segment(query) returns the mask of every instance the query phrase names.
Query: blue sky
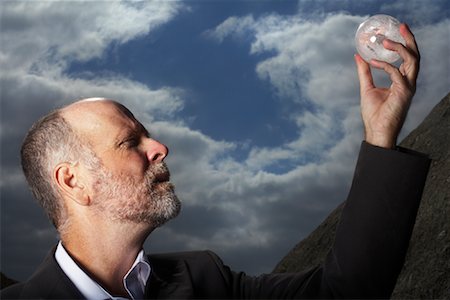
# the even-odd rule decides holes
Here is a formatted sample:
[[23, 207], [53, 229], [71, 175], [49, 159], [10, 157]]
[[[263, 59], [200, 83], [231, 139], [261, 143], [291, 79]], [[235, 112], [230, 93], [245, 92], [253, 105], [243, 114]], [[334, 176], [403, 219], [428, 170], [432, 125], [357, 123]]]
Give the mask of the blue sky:
[[[353, 57], [354, 52], [353, 37], [358, 25], [370, 15], [381, 13], [392, 15], [409, 24], [417, 38], [423, 57], [417, 92], [401, 137], [415, 128], [439, 100], [449, 92], [449, 2], [444, 0], [358, 1], [194, 1], [112, 1], [4, 1], [0, 2], [1, 167], [1, 271], [14, 278], [23, 280], [29, 276], [57, 240], [57, 234], [29, 193], [20, 169], [18, 156], [21, 140], [33, 122], [51, 109], [83, 97], [102, 96], [119, 100], [129, 107], [154, 135], [171, 149], [167, 161], [183, 207], [181, 215], [152, 234], [145, 246], [147, 252], [213, 249], [234, 269], [254, 274], [271, 271], [279, 260], [297, 243], [315, 228], [346, 197], [360, 143], [363, 138], [359, 109], [359, 92]], [[383, 85], [389, 84], [382, 72], [374, 72], [376, 83]]]

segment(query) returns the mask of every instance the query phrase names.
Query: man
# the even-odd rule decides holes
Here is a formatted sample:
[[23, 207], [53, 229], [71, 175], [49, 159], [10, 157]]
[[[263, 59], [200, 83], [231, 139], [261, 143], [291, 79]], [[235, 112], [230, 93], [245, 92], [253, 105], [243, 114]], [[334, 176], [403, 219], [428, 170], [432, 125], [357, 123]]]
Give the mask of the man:
[[166, 147], [152, 138], [146, 130], [124, 106], [111, 100], [101, 99], [88, 99], [77, 102], [51, 113], [36, 123], [27, 135], [22, 148], [22, 163], [24, 171], [35, 197], [39, 200], [60, 233], [61, 241], [27, 282], [13, 286], [2, 292], [2, 298], [77, 298], [100, 299], [133, 298], [342, 298], [389, 298], [403, 262], [414, 222], [429, 164], [428, 158], [395, 147], [397, 136], [401, 128], [414, 92], [419, 66], [419, 53], [413, 36], [406, 25], [401, 25], [401, 33], [406, 42], [406, 46], [385, 39], [384, 46], [399, 53], [404, 61], [399, 69], [384, 62], [372, 61], [371, 66], [383, 69], [390, 77], [393, 85], [388, 89], [376, 88], [373, 83], [369, 65], [356, 54], [355, 59], [360, 82], [362, 114], [365, 130], [365, 141], [362, 145], [353, 183], [337, 230], [335, 243], [324, 264], [297, 274], [270, 274], [254, 278], [232, 271], [222, 263], [216, 255], [209, 251], [152, 255], [144, 255], [142, 248], [144, 241], [153, 230], [178, 214], [180, 205], [169, 179], [169, 173], [163, 161], [169, 152]]

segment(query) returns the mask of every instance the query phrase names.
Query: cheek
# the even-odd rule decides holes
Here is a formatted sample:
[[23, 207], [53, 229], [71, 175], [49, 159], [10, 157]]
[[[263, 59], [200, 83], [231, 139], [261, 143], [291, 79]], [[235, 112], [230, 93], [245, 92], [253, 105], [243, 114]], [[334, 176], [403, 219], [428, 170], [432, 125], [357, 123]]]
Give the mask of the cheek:
[[107, 168], [110, 172], [119, 176], [126, 176], [137, 177], [142, 176], [149, 167], [149, 163], [147, 159], [145, 154], [138, 152], [132, 152], [127, 155], [116, 159], [111, 159], [108, 163]]
[[147, 159], [145, 154], [135, 153], [131, 155], [128, 158], [122, 162], [121, 170], [128, 175], [134, 177], [139, 177], [143, 176], [149, 167], [149, 163]]

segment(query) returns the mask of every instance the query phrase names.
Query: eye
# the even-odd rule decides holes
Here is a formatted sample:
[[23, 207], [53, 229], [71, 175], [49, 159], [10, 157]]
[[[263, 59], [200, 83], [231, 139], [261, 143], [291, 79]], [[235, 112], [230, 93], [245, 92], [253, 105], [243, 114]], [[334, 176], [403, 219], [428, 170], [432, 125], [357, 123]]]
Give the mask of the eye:
[[126, 140], [121, 143], [121, 146], [126, 146], [124, 147], [130, 148], [137, 147], [139, 144], [139, 140], [136, 138], [131, 138]]

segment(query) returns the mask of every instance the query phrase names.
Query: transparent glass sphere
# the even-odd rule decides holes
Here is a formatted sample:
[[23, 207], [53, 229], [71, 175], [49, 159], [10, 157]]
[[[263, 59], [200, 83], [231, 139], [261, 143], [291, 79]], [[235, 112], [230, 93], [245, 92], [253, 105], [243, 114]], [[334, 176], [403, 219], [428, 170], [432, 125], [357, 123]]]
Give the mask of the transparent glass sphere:
[[375, 15], [369, 18], [359, 25], [358, 29], [355, 36], [355, 43], [358, 52], [365, 61], [368, 62], [372, 59], [384, 61], [391, 63], [397, 61], [400, 57], [396, 52], [384, 48], [382, 43], [385, 38], [387, 38], [393, 41], [401, 43], [405, 46], [405, 42], [399, 31], [400, 22], [396, 19], [388, 15], [383, 15]]

